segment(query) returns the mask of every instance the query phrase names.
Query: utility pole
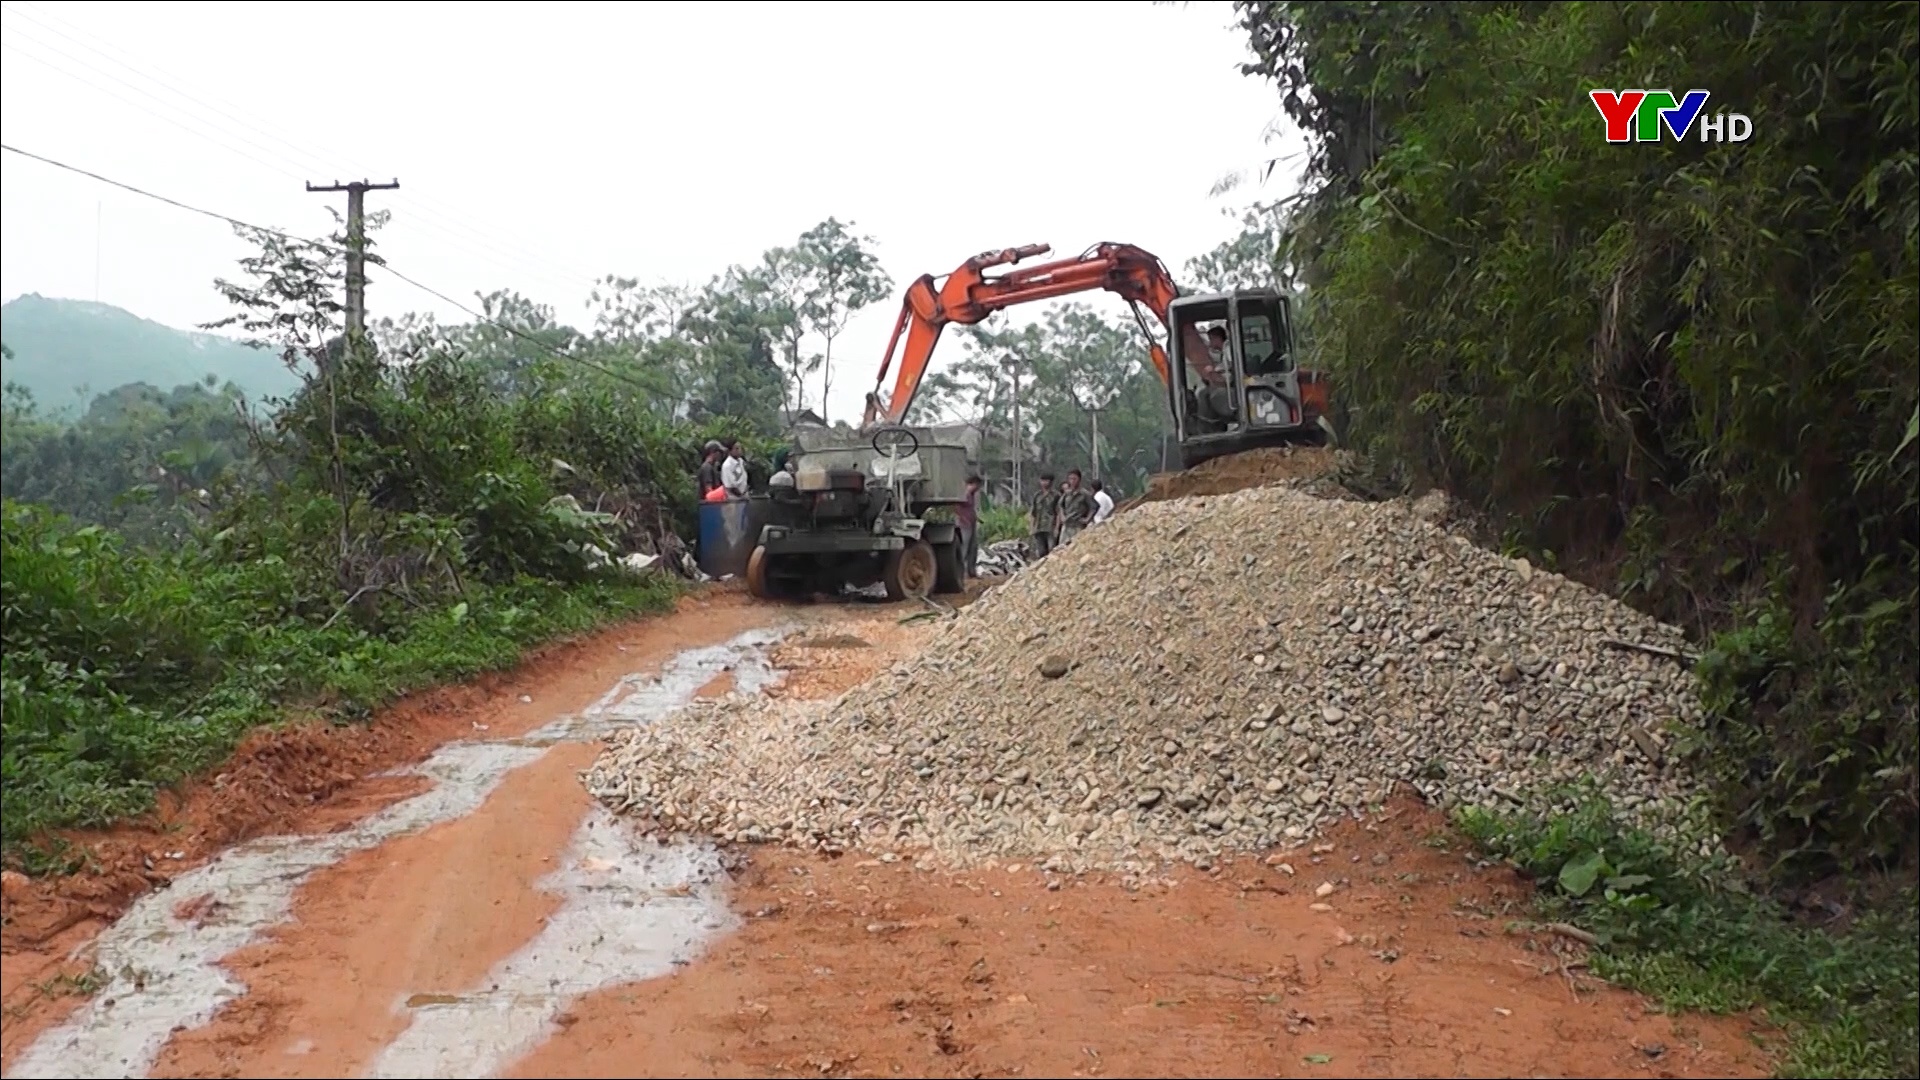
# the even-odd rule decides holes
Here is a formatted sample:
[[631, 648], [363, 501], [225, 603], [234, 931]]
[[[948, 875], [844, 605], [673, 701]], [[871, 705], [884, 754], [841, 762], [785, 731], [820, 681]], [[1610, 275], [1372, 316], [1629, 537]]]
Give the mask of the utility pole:
[[1103, 409], [1099, 407], [1089, 407], [1087, 411], [1090, 417], [1091, 424], [1090, 441], [1090, 450], [1091, 466], [1093, 474], [1092, 479], [1101, 479], [1101, 470], [1098, 446], [1099, 442], [1098, 416]]
[[1012, 415], [1013, 421], [1011, 458], [1012, 462], [1012, 476], [1015, 501], [1025, 500], [1022, 463], [1024, 454], [1024, 441], [1022, 437], [1019, 384], [1019, 359], [1009, 356], [1004, 361], [1011, 379], [1012, 393]]
[[349, 343], [356, 342], [365, 335], [365, 261], [364, 195], [369, 191], [397, 190], [400, 185], [396, 179], [385, 183], [359, 181], [342, 184], [337, 181], [322, 187], [308, 181], [305, 189], [311, 193], [331, 193], [345, 191], [348, 196], [347, 225], [346, 327]]

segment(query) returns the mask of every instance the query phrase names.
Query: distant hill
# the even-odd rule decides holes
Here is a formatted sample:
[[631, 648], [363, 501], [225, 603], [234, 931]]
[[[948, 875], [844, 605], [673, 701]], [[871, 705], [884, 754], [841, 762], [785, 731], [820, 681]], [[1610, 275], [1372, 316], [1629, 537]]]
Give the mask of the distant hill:
[[[4, 361], [4, 380], [26, 386], [44, 414], [74, 416], [82, 412], [94, 396], [134, 382], [143, 382], [166, 391], [213, 376], [219, 386], [232, 381], [252, 400], [288, 394], [300, 381], [272, 352], [254, 350], [228, 337], [167, 327], [107, 304], [26, 294], [0, 306], [0, 338], [14, 355]], [[78, 390], [87, 390], [84, 403]]]

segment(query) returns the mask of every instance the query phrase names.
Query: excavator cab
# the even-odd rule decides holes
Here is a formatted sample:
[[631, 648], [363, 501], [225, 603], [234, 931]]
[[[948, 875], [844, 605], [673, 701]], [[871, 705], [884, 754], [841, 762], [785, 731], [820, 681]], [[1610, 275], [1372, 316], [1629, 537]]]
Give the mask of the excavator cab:
[[1260, 288], [1177, 298], [1168, 307], [1168, 391], [1184, 468], [1209, 459], [1261, 446], [1320, 443], [1325, 440], [1318, 379], [1303, 378], [1295, 363], [1289, 298], [1273, 288]]

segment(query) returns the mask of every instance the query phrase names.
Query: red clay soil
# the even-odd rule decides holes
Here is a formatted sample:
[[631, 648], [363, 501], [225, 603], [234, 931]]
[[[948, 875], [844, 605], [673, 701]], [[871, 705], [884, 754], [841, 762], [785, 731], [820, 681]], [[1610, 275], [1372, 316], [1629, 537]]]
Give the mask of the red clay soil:
[[1175, 887], [1131, 890], [1111, 880], [1061, 878], [1059, 890], [1028, 864], [953, 876], [848, 855], [834, 862], [776, 849], [755, 850], [735, 890], [748, 927], [672, 977], [598, 993], [575, 1004], [547, 1043], [507, 1072], [512, 1077], [992, 1076], [1759, 1077], [1769, 1073], [1756, 1020], [1663, 1015], [1639, 998], [1586, 977], [1579, 945], [1547, 933], [1510, 931], [1525, 914], [1528, 889], [1505, 870], [1481, 870], [1428, 844], [1445, 820], [1412, 802], [1401, 802], [1380, 825], [1337, 833], [1330, 851], [1286, 856], [1294, 874], [1252, 859], [1207, 873], [1186, 870]]
[[[540, 887], [593, 803], [577, 776], [601, 752], [598, 744], [561, 744], [511, 773], [474, 813], [350, 856], [311, 875], [297, 891], [291, 920], [221, 961], [248, 989], [204, 1026], [174, 1036], [148, 1075], [155, 1077], [331, 1077], [360, 1075], [406, 1027], [412, 1017], [393, 1003], [418, 996], [469, 992], [494, 966], [532, 941], [561, 902]], [[787, 670], [781, 692], [802, 696], [831, 696], [876, 672], [908, 649], [925, 624], [902, 626], [897, 604], [874, 610], [821, 605], [807, 612], [819, 622], [776, 648], [773, 659]], [[697, 691], [703, 698], [724, 695], [734, 687], [732, 673], [721, 673]]]
[[292, 920], [221, 961], [249, 989], [203, 1027], [177, 1034], [147, 1075], [154, 1077], [335, 1077], [359, 1075], [412, 1019], [393, 1004], [418, 992], [460, 993], [480, 981], [493, 965], [535, 936], [562, 901], [534, 884], [551, 871], [591, 804], [576, 776], [599, 752], [594, 744], [563, 744], [507, 776], [478, 812], [355, 854], [312, 875], [297, 893]]
[[1300, 446], [1257, 449], [1212, 460], [1185, 471], [1157, 474], [1150, 479], [1147, 491], [1120, 509], [1129, 509], [1142, 503], [1186, 497], [1219, 495], [1294, 479], [1310, 479], [1333, 473], [1335, 466], [1334, 450]]
[[[768, 696], [804, 700], [830, 699], [877, 675], [908, 651], [908, 646], [930, 623], [900, 624], [901, 613], [890, 611], [875, 618], [835, 621], [789, 639], [774, 647], [770, 658], [783, 674], [781, 683], [766, 690]], [[979, 595], [977, 590], [963, 600]]]
[[214, 774], [183, 786], [147, 818], [110, 830], [64, 834], [88, 862], [79, 874], [28, 880], [10, 872], [0, 907], [0, 954], [4, 955], [0, 1024], [0, 1065], [79, 1004], [90, 966], [85, 945], [139, 896], [241, 841], [272, 833], [331, 832], [421, 790], [426, 780], [373, 775], [422, 761], [441, 745], [486, 730], [494, 737], [522, 734], [557, 715], [589, 705], [623, 674], [666, 659], [684, 648], [722, 641], [766, 621], [766, 612], [737, 589], [707, 588], [679, 600], [675, 613], [640, 619], [544, 650], [506, 673], [409, 697], [360, 724], [293, 723], [257, 732]]
[[[578, 775], [601, 752], [599, 743], [558, 744], [532, 763], [513, 770], [474, 813], [355, 854], [312, 875], [296, 894], [292, 920], [221, 961], [249, 990], [205, 1026], [176, 1035], [149, 1073], [150, 1078], [359, 1076], [412, 1019], [393, 1004], [417, 994], [460, 994], [479, 982], [496, 964], [529, 942], [560, 906], [560, 898], [539, 888], [593, 803]], [[726, 671], [705, 684], [695, 696], [720, 697], [733, 689], [733, 675]]]

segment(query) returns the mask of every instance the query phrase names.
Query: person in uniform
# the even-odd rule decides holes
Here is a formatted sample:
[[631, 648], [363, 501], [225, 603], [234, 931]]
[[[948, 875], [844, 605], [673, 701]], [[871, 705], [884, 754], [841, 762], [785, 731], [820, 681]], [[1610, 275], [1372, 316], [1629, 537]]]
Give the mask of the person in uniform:
[[964, 500], [955, 510], [955, 514], [963, 571], [963, 580], [976, 577], [979, 547], [979, 509], [978, 500], [983, 481], [980, 476], [969, 476], [966, 482]]
[[1050, 473], [1043, 473], [1039, 479], [1039, 486], [1030, 504], [1030, 532], [1034, 558], [1038, 560], [1045, 557], [1052, 549], [1057, 531], [1060, 494], [1053, 488], [1054, 476]]
[[1094, 498], [1081, 484], [1081, 472], [1077, 468], [1068, 472], [1064, 487], [1059, 498], [1059, 511], [1060, 529], [1058, 543], [1064, 547], [1091, 523], [1095, 510]]

